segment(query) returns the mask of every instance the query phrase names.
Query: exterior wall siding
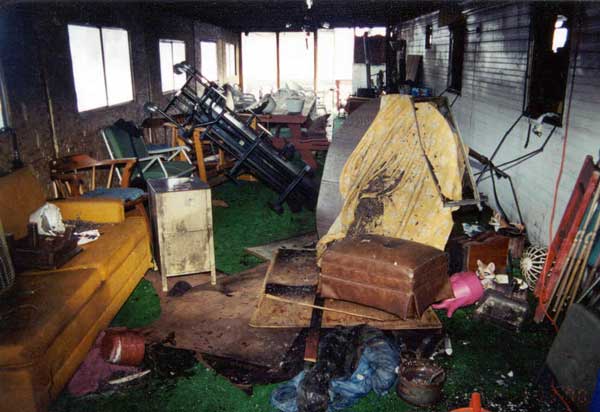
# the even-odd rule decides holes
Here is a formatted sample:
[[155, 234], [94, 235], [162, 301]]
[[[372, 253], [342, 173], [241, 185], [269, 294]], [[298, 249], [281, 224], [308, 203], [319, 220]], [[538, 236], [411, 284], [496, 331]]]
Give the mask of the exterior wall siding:
[[[489, 158], [504, 134], [523, 111], [529, 49], [530, 9], [527, 3], [519, 3], [463, 10], [467, 25], [462, 92], [452, 108], [466, 144]], [[600, 118], [597, 114], [600, 106], [600, 4], [587, 3], [583, 5], [582, 25], [572, 30], [568, 98], [573, 70], [575, 74], [565, 165], [558, 195], [554, 229], [558, 226], [584, 157], [589, 153], [597, 159], [600, 143]], [[547, 245], [549, 241], [549, 224], [555, 183], [560, 165], [560, 160], [565, 131], [565, 127], [557, 129], [543, 153], [509, 170], [513, 180], [530, 239], [533, 243]], [[423, 84], [433, 88], [435, 94], [443, 93], [447, 84], [449, 35], [447, 27], [438, 27], [438, 12], [401, 23], [401, 37], [407, 41], [407, 53], [423, 55]], [[496, 156], [495, 163], [500, 164], [536, 149], [551, 130], [550, 126], [544, 125], [544, 133], [540, 139], [532, 133], [529, 148], [524, 148], [528, 130], [528, 119], [522, 118]], [[518, 216], [508, 182], [496, 180], [501, 205], [511, 219], [516, 221]], [[491, 205], [496, 208], [490, 178], [483, 178], [478, 189], [487, 196]], [[425, 50], [425, 27], [429, 24], [433, 26], [433, 47]], [[579, 36], [579, 50], [575, 59], [577, 38]], [[565, 109], [563, 126], [567, 117]]]

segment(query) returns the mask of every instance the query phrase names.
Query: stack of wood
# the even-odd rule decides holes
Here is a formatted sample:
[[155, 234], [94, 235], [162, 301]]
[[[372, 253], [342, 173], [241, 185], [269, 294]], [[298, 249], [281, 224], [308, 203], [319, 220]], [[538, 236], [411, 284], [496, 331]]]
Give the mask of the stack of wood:
[[598, 203], [600, 196], [600, 171], [589, 155], [585, 160], [557, 232], [550, 246], [547, 259], [536, 288], [539, 303], [535, 319], [540, 322], [546, 314], [555, 319], [559, 319], [573, 303], [585, 303], [592, 308], [600, 302], [600, 276], [599, 272], [600, 264], [600, 243], [597, 235], [600, 228], [600, 210]]

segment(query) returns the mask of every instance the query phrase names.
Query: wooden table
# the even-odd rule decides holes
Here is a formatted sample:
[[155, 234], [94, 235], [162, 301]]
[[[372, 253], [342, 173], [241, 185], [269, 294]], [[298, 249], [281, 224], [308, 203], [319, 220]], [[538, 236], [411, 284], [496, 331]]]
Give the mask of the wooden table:
[[[309, 113], [295, 114], [262, 114], [256, 116], [258, 122], [270, 130], [271, 126], [275, 128], [275, 132], [272, 139], [273, 145], [278, 149], [282, 149], [287, 143], [291, 143], [300, 154], [303, 160], [315, 171], [318, 166], [312, 151], [328, 150], [329, 142], [325, 137], [317, 136], [319, 137], [303, 135], [302, 127], [306, 127], [310, 120]], [[288, 127], [292, 136], [289, 138], [281, 137], [281, 129]], [[250, 114], [240, 114], [239, 116], [243, 118], [248, 118]]]

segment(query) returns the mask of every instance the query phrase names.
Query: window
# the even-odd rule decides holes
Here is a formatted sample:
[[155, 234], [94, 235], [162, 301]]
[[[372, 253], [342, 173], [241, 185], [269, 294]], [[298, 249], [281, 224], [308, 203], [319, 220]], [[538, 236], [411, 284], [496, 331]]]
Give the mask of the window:
[[5, 115], [5, 107], [3, 99], [2, 99], [0, 95], [0, 129], [4, 128], [6, 126]]
[[568, 28], [566, 27], [567, 19], [564, 15], [557, 15], [556, 21], [554, 27], [552, 47], [553, 52], [557, 53], [559, 49], [564, 47], [566, 43], [568, 35]]
[[69, 40], [78, 111], [80, 112], [97, 108], [115, 105], [128, 102], [133, 100], [133, 92], [128, 31], [117, 28], [103, 28], [75, 25], [68, 25]]
[[237, 74], [236, 59], [236, 50], [235, 45], [230, 43], [226, 43], [226, 77], [232, 77]]
[[551, 113], [555, 115], [544, 116], [545, 121], [551, 124], [561, 126], [568, 76], [570, 48], [569, 43], [572, 11], [563, 4], [545, 7], [533, 7], [532, 12], [532, 44], [530, 57], [529, 80], [525, 113], [528, 117], [537, 118], [543, 115]]
[[182, 87], [186, 80], [185, 74], [176, 74], [173, 69], [174, 65], [186, 60], [185, 45], [184, 41], [172, 40], [159, 40], [159, 53], [161, 76], [162, 93], [167, 93], [178, 90]]
[[450, 27], [449, 65], [448, 78], [448, 90], [458, 93], [460, 93], [462, 88], [462, 80], [463, 62], [465, 46], [465, 40], [466, 28], [464, 23], [458, 23]]
[[425, 48], [427, 49], [431, 49], [432, 45], [433, 32], [433, 28], [432, 25], [427, 25], [425, 31]]
[[280, 81], [280, 86], [292, 88], [314, 89], [314, 37], [313, 33], [297, 32], [281, 32], [279, 36]]
[[318, 47], [317, 50], [317, 92], [321, 101], [325, 106], [328, 112], [330, 112], [336, 109], [338, 100], [345, 101], [352, 90], [352, 77], [354, 54], [354, 34], [352, 28], [338, 28], [334, 29], [319, 29], [317, 36]]
[[7, 100], [7, 95], [5, 86], [3, 66], [0, 60], [0, 130], [8, 126], [9, 126], [7, 108], [6, 102]]
[[242, 36], [242, 46], [241, 50], [243, 63], [242, 70], [244, 92], [253, 94], [258, 97], [271, 92], [277, 88], [277, 42], [275, 33], [263, 32], [251, 32]]
[[217, 42], [212, 42], [202, 41], [200, 45], [201, 59], [201, 71], [203, 76], [212, 81], [218, 81], [218, 71], [217, 48]]
[[355, 27], [354, 30], [354, 34], [356, 37], [360, 37], [364, 35], [364, 33], [368, 33], [368, 37], [375, 36], [386, 36], [386, 31], [387, 31], [386, 27], [382, 26], [379, 26], [375, 27]]

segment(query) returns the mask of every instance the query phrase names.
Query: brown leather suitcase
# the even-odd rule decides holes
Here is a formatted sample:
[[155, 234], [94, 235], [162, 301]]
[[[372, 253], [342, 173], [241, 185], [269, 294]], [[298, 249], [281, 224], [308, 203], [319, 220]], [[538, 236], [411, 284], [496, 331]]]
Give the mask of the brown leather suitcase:
[[448, 261], [446, 253], [430, 246], [406, 240], [373, 235], [366, 235], [356, 238], [347, 238], [336, 242], [326, 250], [322, 257], [319, 284], [319, 292], [322, 297], [344, 300], [369, 306], [395, 314], [403, 319], [419, 317], [433, 303], [453, 296], [448, 274]]

